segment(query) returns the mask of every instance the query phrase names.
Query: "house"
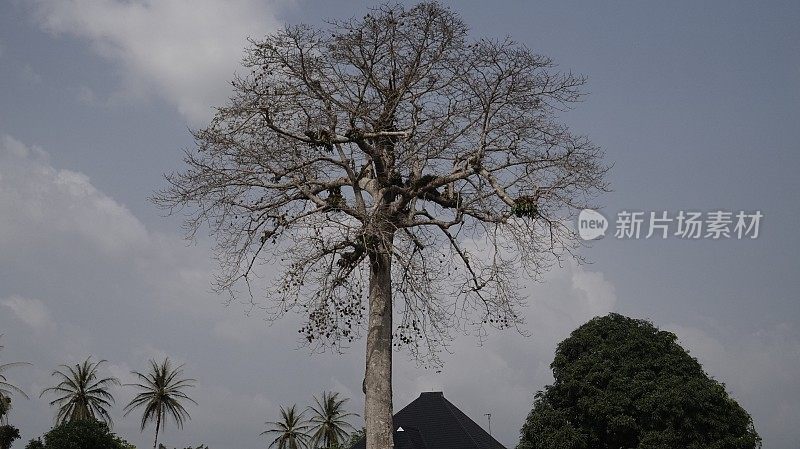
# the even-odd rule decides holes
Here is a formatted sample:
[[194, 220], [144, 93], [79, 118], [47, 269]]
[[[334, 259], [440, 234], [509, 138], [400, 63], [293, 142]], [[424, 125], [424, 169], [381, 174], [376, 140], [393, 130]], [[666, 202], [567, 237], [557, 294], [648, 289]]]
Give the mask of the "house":
[[[394, 433], [394, 449], [504, 449], [506, 448], [443, 396], [443, 392], [422, 392], [419, 397], [394, 415], [393, 419]], [[365, 440], [361, 439], [352, 449], [365, 449]]]

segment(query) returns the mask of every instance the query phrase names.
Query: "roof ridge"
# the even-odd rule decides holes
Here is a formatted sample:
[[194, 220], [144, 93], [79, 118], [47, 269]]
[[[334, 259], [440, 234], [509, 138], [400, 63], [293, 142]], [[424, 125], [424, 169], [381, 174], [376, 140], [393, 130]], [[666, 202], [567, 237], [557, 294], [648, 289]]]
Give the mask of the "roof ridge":
[[456, 421], [463, 431], [469, 438], [473, 444], [476, 449], [481, 449], [477, 442], [474, 438], [470, 431], [465, 428], [461, 420], [457, 414], [453, 412], [452, 408], [457, 408], [448, 400], [442, 395], [440, 397], [444, 400], [445, 406], [447, 410]]
[[[462, 423], [462, 419], [466, 419], [470, 423], [476, 427], [476, 429], [480, 431], [479, 435], [484, 435], [488, 438], [487, 442], [490, 448], [506, 448], [503, 444], [476, 422], [468, 415], [448, 400], [444, 398], [452, 409], [451, 413], [455, 416], [465, 433], [469, 434], [471, 439], [475, 441], [470, 430], [464, 427]], [[478, 445], [479, 449], [482, 446]]]

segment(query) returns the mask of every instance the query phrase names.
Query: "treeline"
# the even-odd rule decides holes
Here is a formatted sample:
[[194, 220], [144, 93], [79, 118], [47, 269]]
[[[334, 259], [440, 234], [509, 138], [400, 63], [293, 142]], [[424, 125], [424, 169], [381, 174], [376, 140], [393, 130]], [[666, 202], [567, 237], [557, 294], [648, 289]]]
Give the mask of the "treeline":
[[[84, 449], [136, 449], [131, 445], [111, 432], [112, 420], [109, 412], [115, 404], [112, 387], [131, 387], [135, 392], [134, 398], [123, 407], [124, 417], [138, 412], [142, 431], [151, 423], [155, 428], [154, 448], [158, 447], [158, 437], [167, 421], [172, 419], [179, 428], [191, 417], [185, 406], [197, 403], [188, 395], [187, 390], [195, 386], [196, 380], [184, 376], [183, 365], [174, 365], [168, 357], [159, 363], [152, 359], [146, 371], [132, 371], [135, 382], [123, 384], [116, 377], [103, 377], [99, 371], [105, 360], [94, 361], [90, 357], [82, 362], [71, 365], [62, 365], [52, 372], [55, 383], [41, 392], [39, 397], [48, 397], [50, 406], [56, 410], [55, 427], [41, 437], [30, 441], [26, 449], [56, 449], [80, 447]], [[5, 374], [9, 369], [31, 364], [24, 362], [0, 363], [0, 445], [0, 449], [9, 449], [14, 441], [20, 438], [19, 430], [8, 422], [13, 393], [28, 399], [27, 393], [8, 380]]]
[[[42, 391], [39, 396], [48, 398], [50, 406], [55, 409], [55, 426], [41, 437], [29, 441], [25, 449], [136, 449], [134, 445], [112, 432], [111, 411], [116, 404], [113, 388], [124, 387], [134, 390], [134, 396], [123, 408], [123, 416], [137, 414], [142, 432], [149, 426], [154, 426], [153, 449], [170, 449], [157, 442], [167, 421], [173, 421], [179, 429], [192, 417], [186, 407], [197, 404], [188, 393], [197, 381], [184, 375], [184, 365], [175, 365], [168, 357], [159, 362], [151, 360], [147, 370], [131, 372], [135, 381], [124, 384], [115, 377], [102, 375], [101, 369], [107, 360], [93, 361], [91, 356], [82, 362], [69, 365], [62, 365], [51, 373], [55, 383]], [[348, 447], [363, 436], [363, 431], [357, 431], [347, 420], [358, 415], [345, 411], [347, 399], [334, 392], [323, 392], [320, 397], [313, 396], [313, 404], [300, 411], [296, 405], [281, 408], [277, 421], [267, 421], [262, 436], [269, 438], [269, 446], [281, 449], [336, 449]], [[25, 362], [0, 363], [0, 449], [9, 449], [20, 437], [19, 429], [8, 422], [14, 395], [29, 399], [28, 395], [5, 376], [10, 369], [31, 365]], [[184, 449], [209, 449], [206, 445]]]

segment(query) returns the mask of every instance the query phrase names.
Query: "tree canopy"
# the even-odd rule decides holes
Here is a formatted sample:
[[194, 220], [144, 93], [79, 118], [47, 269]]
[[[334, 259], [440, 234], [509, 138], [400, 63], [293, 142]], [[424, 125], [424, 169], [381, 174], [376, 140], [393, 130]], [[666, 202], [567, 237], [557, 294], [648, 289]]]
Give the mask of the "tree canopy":
[[194, 131], [197, 148], [186, 152], [185, 170], [166, 175], [170, 186], [152, 199], [166, 209], [185, 208], [189, 237], [207, 226], [216, 240], [216, 254], [220, 267], [215, 283], [221, 291], [255, 296], [250, 284], [262, 263], [281, 273], [268, 279], [264, 296], [277, 303], [264, 307], [279, 316], [291, 309], [309, 316], [301, 334], [310, 344], [347, 343], [359, 335], [365, 317], [363, 300], [371, 287], [369, 265], [391, 271], [379, 281], [390, 284], [401, 319], [392, 340], [425, 359], [434, 354], [456, 324], [477, 329], [513, 327], [522, 321], [516, 309], [521, 299], [514, 281], [518, 268], [536, 275], [580, 243], [568, 220], [606, 186], [602, 150], [561, 122], [560, 114], [582, 99], [585, 77], [558, 70], [552, 58], [536, 53], [511, 39], [473, 39], [458, 14], [434, 2], [407, 8], [397, 4], [382, 5], [354, 19], [330, 21], [327, 30], [297, 24], [255, 41], [246, 49], [243, 63], [248, 72], [233, 79], [233, 94], [205, 129]]
[[7, 425], [0, 425], [0, 449], [9, 449], [14, 441], [20, 438], [20, 434], [18, 429], [11, 425], [5, 424]]
[[155, 422], [155, 435], [153, 447], [157, 448], [159, 431], [163, 431], [167, 418], [171, 417], [178, 427], [182, 428], [184, 423], [191, 418], [184, 405], [189, 402], [197, 404], [185, 391], [195, 386], [196, 380], [183, 377], [183, 365], [174, 366], [168, 357], [159, 364], [154, 360], [150, 361], [150, 370], [144, 373], [136, 371], [131, 372], [136, 378], [136, 382], [126, 385], [135, 387], [139, 392], [125, 407], [125, 416], [136, 410], [142, 409], [141, 428], [143, 432], [148, 422]]
[[607, 316], [595, 318], [574, 331], [571, 336], [559, 344], [552, 365], [555, 382], [536, 394], [534, 405], [522, 429], [518, 449], [616, 449], [620, 448], [655, 449], [750, 449], [760, 447], [761, 443], [750, 416], [726, 391], [724, 385], [708, 376], [698, 361], [679, 345], [675, 334], [657, 329], [649, 322], [611, 313]]
[[115, 402], [110, 387], [121, 385], [119, 380], [113, 377], [100, 377], [99, 368], [107, 361], [92, 362], [90, 357], [83, 362], [72, 365], [61, 365], [60, 369], [54, 371], [51, 375], [59, 381], [57, 385], [44, 389], [39, 397], [49, 393], [57, 397], [49, 403], [58, 408], [56, 423], [62, 423], [68, 421], [95, 419], [111, 424], [112, 420], [109, 411]]
[[130, 449], [134, 447], [110, 431], [106, 423], [93, 419], [79, 419], [81, 420], [68, 421], [58, 425], [44, 435], [44, 444], [39, 440], [31, 440], [25, 448], [32, 449]]
[[395, 2], [378, 6], [362, 17], [329, 21], [327, 27], [289, 26], [248, 46], [243, 63], [248, 72], [233, 79], [231, 100], [219, 108], [208, 127], [194, 132], [197, 148], [186, 152], [185, 169], [167, 175], [169, 187], [153, 196], [156, 203], [169, 210], [184, 209], [189, 238], [208, 228], [216, 240], [216, 254], [220, 266], [215, 285], [234, 297], [244, 290], [255, 303], [252, 283], [266, 273], [264, 288], [274, 317], [296, 310], [309, 318], [299, 332], [310, 345], [348, 345], [367, 328], [364, 392], [368, 449], [392, 447], [392, 346], [405, 346], [420, 360], [436, 363], [441, 344], [450, 340], [453, 328], [483, 336], [491, 328], [515, 328], [523, 322], [518, 309], [523, 300], [515, 281], [519, 271], [535, 276], [563, 257], [568, 257], [580, 242], [569, 221], [605, 187], [602, 150], [563, 124], [560, 114], [581, 99], [585, 77], [558, 70], [550, 58], [533, 52], [511, 39], [474, 39], [457, 13], [433, 1], [407, 8]]

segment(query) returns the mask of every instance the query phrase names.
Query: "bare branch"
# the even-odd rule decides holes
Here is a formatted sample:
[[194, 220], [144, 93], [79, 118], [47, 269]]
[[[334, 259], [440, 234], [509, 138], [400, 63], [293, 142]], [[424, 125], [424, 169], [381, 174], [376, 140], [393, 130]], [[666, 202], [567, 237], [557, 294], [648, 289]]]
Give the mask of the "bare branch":
[[216, 239], [216, 256], [220, 266], [215, 286], [236, 296], [240, 286], [263, 274], [269, 282], [265, 289], [272, 318], [294, 310], [309, 316], [301, 336], [314, 347], [348, 344], [361, 333], [370, 276], [384, 256], [391, 260], [391, 280], [398, 320], [393, 341], [407, 346], [422, 360], [434, 360], [454, 328], [484, 337], [487, 327], [520, 329], [522, 322], [516, 278], [522, 272], [537, 279], [550, 266], [575, 255], [580, 243], [568, 222], [606, 188], [602, 151], [561, 123], [558, 115], [581, 100], [584, 77], [556, 70], [553, 61], [510, 40], [470, 40], [465, 26], [453, 12], [434, 3], [407, 8], [397, 5], [382, 6], [363, 18], [331, 22], [327, 30], [295, 25], [250, 44], [243, 62], [251, 73], [233, 80], [234, 95], [206, 128], [193, 133], [198, 147], [185, 155], [186, 170], [168, 175], [169, 188], [156, 194], [153, 201], [170, 211], [187, 208], [186, 231], [190, 238], [205, 226]]

